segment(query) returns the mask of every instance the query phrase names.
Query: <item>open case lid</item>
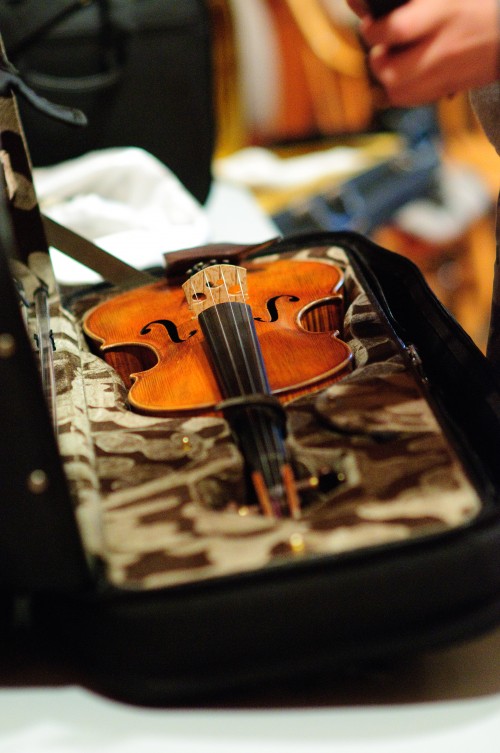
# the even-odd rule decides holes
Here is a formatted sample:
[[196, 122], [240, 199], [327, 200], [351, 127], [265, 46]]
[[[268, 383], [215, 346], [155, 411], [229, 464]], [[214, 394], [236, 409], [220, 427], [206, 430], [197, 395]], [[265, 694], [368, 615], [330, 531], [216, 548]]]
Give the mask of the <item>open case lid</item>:
[[[31, 170], [12, 92], [14, 88], [25, 94], [24, 88], [6, 59], [1, 57], [0, 129], [2, 172], [1, 184], [6, 188], [0, 192], [0, 413], [2, 429], [0, 433], [0, 455], [2, 462], [0, 486], [0, 503], [2, 522], [0, 533], [0, 586], [7, 591], [18, 593], [46, 590], [75, 589], [88, 579], [88, 570], [60, 459], [49, 410], [43, 390], [34, 347], [30, 341], [21, 311], [19, 295], [11, 273], [11, 259], [16, 258], [26, 262], [33, 251], [48, 251], [31, 178]], [[40, 109], [51, 104], [42, 101]]]
[[0, 529], [0, 583], [4, 588], [17, 591], [74, 587], [84, 581], [86, 566], [54, 435], [48, 408], [42, 388], [34, 350], [29, 340], [20, 308], [18, 295], [10, 273], [9, 262], [14, 246], [8, 214], [3, 200], [0, 205], [0, 412], [2, 427], [0, 434], [0, 453], [3, 468], [0, 484], [0, 503], [2, 522]]

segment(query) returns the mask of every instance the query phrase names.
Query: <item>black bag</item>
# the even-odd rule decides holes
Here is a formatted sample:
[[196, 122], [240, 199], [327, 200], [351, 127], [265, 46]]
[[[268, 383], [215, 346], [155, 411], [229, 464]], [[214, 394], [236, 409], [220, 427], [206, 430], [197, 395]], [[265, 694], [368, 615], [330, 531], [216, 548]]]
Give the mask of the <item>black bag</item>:
[[206, 200], [211, 180], [211, 163], [214, 144], [214, 118], [212, 106], [212, 77], [209, 15], [204, 0], [96, 0], [90, 3], [77, 0], [22, 0], [13, 4], [3, 0], [0, 4], [0, 27], [9, 58], [21, 72], [25, 81], [40, 94], [60, 104], [81, 109], [87, 116], [89, 123], [84, 130], [70, 131], [56, 122], [43, 123], [21, 102], [21, 113], [34, 165], [38, 167], [59, 162], [91, 150], [109, 147], [134, 146], [144, 148], [166, 164], [199, 201]]
[[[484, 632], [500, 620], [500, 384], [490, 364], [434, 296], [413, 263], [353, 233], [321, 233], [271, 242], [264, 251], [269, 255], [343, 267], [348, 307], [343, 323], [356, 361], [352, 373], [313, 394], [301, 396], [286, 408], [289, 438], [299, 464], [309, 473], [313, 498], [299, 519], [271, 520], [247, 513], [242, 460], [223, 418], [138, 417], [125, 407], [125, 390], [113, 369], [87, 349], [78, 322], [79, 310], [111, 292], [101, 288], [78, 300], [71, 313], [59, 301], [40, 233], [41, 227], [13, 119], [1, 131], [2, 148], [9, 147], [6, 184], [16, 232], [12, 235], [5, 206], [0, 217], [0, 446], [4, 470], [1, 476], [0, 572], [6, 647], [19, 628], [18, 618], [42, 655], [69, 663], [74, 677], [119, 699], [160, 705], [295, 676], [361, 670]], [[52, 345], [57, 438], [47, 401]], [[197, 257], [228, 256], [229, 248], [197, 250]], [[337, 310], [340, 289], [326, 301]], [[259, 406], [276, 413], [271, 400]]]

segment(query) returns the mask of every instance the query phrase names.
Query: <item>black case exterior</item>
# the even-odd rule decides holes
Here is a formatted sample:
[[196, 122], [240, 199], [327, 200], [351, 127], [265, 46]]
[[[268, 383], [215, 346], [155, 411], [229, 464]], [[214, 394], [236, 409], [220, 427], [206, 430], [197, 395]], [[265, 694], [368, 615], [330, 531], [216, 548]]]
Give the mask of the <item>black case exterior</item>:
[[[83, 110], [90, 121], [86, 129], [70, 131], [60, 123], [43, 121], [20, 101], [20, 111], [34, 166], [43, 166], [81, 155], [87, 151], [109, 147], [134, 146], [143, 148], [165, 163], [198, 200], [205, 201], [211, 182], [211, 163], [214, 145], [210, 19], [204, 0], [112, 0], [78, 8], [55, 24], [50, 24], [50, 10], [54, 18], [63, 13], [64, 7], [79, 5], [69, 0], [44, 0], [42, 9], [38, 0], [21, 0], [10, 8], [0, 9], [0, 26], [8, 55], [30, 85], [39, 93], [55, 102]], [[101, 15], [99, 5], [110, 8], [109, 17]], [[41, 36], [35, 33], [38, 28], [46, 29]]]
[[64, 645], [81, 667], [94, 667], [93, 684], [116, 697], [141, 703], [156, 704], [197, 697], [246, 685], [314, 673], [347, 672], [476, 635], [500, 621], [500, 466], [497, 455], [500, 444], [500, 391], [497, 377], [486, 359], [430, 291], [417, 268], [406, 259], [378, 247], [356, 234], [328, 233], [277, 243], [274, 252], [327, 243], [343, 247], [366, 289], [441, 416], [445, 427], [483, 501], [483, 512], [472, 523], [449, 532], [340, 555], [321, 556], [209, 582], [138, 593], [108, 587], [104, 580], [87, 593], [43, 598], [36, 601], [37, 629], [59, 645]]
[[39, 376], [33, 348], [27, 336], [8, 262], [14, 243], [6, 210], [2, 201], [0, 207], [0, 413], [2, 429], [0, 433], [0, 455], [3, 469], [0, 475], [0, 504], [2, 523], [0, 527], [0, 589], [5, 595], [31, 593], [41, 590], [55, 591], [79, 589], [89, 582], [90, 578], [75, 519], [69, 501], [68, 490]]

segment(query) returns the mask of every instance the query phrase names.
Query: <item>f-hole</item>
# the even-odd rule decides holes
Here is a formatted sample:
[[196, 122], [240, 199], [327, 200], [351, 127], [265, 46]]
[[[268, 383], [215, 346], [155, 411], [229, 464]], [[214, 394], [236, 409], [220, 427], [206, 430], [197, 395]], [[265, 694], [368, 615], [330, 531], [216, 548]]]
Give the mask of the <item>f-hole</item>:
[[[277, 301], [281, 298], [287, 298], [289, 302], [299, 302], [299, 297], [292, 295], [279, 295], [271, 298], [266, 302], [266, 308], [268, 312], [269, 316], [268, 323], [272, 323], [278, 321], [279, 315], [277, 305]], [[264, 322], [265, 320], [260, 317], [255, 317], [255, 321]]]

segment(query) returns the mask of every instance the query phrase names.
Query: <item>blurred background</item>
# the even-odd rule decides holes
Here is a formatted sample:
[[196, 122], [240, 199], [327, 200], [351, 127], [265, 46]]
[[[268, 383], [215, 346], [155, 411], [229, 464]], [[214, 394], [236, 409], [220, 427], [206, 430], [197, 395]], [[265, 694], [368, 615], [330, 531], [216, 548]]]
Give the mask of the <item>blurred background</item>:
[[353, 229], [363, 232], [379, 244], [410, 257], [421, 268], [432, 288], [480, 347], [484, 349], [488, 325], [495, 248], [494, 229], [500, 159], [483, 134], [464, 92], [429, 107], [406, 111], [391, 110], [367, 73], [363, 51], [356, 32], [356, 17], [341, 0], [209, 0], [214, 23], [217, 123], [215, 174], [248, 185], [265, 211], [275, 219], [284, 233], [312, 229]]
[[[173, 172], [202, 208], [213, 205], [213, 187], [221, 184], [245, 191], [268, 221], [264, 232], [298, 233], [311, 230], [355, 230], [415, 261], [438, 296], [481, 348], [485, 349], [491, 296], [496, 198], [498, 189], [499, 159], [482, 132], [464, 92], [430, 106], [413, 110], [390, 109], [368, 74], [354, 16], [343, 0], [45, 0], [17, 0], [0, 4], [0, 30], [10, 59], [36, 91], [56, 102], [83, 109], [89, 120], [89, 127], [77, 133], [40, 116], [21, 101], [20, 109], [34, 166], [39, 169], [106, 147], [142, 147]], [[221, 230], [217, 239], [253, 242], [250, 231], [255, 213], [246, 224], [239, 221], [241, 238], [220, 237], [232, 230]], [[225, 194], [219, 195], [217, 215], [228, 221], [233, 213]], [[104, 184], [102, 167], [98, 179], [88, 178], [93, 185]], [[130, 167], [130, 175], [137, 175], [137, 159]], [[118, 190], [123, 192], [125, 180], [120, 173]], [[191, 236], [193, 246], [202, 236]]]

